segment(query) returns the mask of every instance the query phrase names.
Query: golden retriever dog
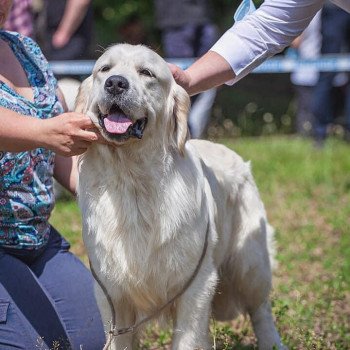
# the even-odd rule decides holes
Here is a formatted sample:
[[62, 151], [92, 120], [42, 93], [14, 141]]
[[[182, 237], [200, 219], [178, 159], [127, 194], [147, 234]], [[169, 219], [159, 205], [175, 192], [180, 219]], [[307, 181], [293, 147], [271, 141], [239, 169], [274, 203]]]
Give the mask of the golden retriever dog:
[[[158, 320], [172, 320], [173, 329], [172, 350], [212, 349], [209, 333], [209, 323], [211, 316], [218, 320], [231, 320], [240, 313], [249, 313], [258, 342], [259, 349], [283, 348], [275, 327], [269, 301], [269, 294], [271, 286], [272, 230], [268, 224], [264, 208], [252, 176], [249, 163], [244, 162], [238, 155], [224, 146], [201, 140], [188, 140], [187, 115], [190, 103], [188, 94], [176, 84], [166, 62], [148, 47], [120, 44], [111, 47], [97, 60], [92, 75], [83, 82], [77, 99], [76, 110], [88, 114], [108, 143], [92, 145], [81, 159], [79, 183], [79, 200], [83, 221], [83, 237], [90, 261], [99, 284], [105, 287], [105, 293], [96, 286], [96, 296], [107, 331], [114, 316], [116, 329], [131, 326], [148, 316], [156, 314]], [[133, 349], [138, 331], [114, 337], [111, 347], [118, 350]], [[109, 295], [115, 311], [113, 316], [105, 294]]]

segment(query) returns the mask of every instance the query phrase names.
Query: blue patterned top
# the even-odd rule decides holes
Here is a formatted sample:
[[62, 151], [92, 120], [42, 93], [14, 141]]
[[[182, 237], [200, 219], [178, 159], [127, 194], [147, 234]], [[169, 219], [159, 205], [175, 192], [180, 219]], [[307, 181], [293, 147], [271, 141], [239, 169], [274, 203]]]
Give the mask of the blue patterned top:
[[[0, 247], [4, 247], [34, 250], [42, 247], [48, 242], [50, 227], [48, 220], [54, 205], [53, 182], [54, 153], [48, 149], [39, 148], [30, 151], [15, 153], [0, 151]], [[37, 44], [31, 39], [14, 32], [0, 31], [0, 38], [8, 43], [27, 75], [28, 80], [33, 89], [34, 103], [17, 93], [6, 84], [0, 80], [0, 106], [30, 117], [45, 119], [53, 117], [64, 111], [56, 95], [57, 82], [48, 66], [48, 63]]]

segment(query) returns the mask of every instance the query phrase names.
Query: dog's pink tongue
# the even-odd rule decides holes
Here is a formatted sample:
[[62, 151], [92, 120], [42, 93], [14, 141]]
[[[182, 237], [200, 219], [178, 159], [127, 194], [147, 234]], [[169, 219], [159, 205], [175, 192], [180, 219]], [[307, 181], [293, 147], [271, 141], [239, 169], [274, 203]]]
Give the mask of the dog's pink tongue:
[[130, 119], [125, 116], [124, 114], [118, 113], [116, 114], [111, 114], [104, 118], [104, 125], [106, 129], [109, 133], [116, 134], [124, 134], [132, 123]]

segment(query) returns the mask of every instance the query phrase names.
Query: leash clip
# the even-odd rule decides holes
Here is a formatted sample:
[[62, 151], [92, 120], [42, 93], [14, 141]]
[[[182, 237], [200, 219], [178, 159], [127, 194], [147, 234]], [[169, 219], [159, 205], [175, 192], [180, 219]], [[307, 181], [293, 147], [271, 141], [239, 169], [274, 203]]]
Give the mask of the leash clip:
[[129, 333], [133, 333], [134, 331], [135, 326], [134, 328], [134, 326], [130, 326], [130, 327], [121, 328], [116, 330], [111, 330], [109, 333], [115, 337], [125, 334]]

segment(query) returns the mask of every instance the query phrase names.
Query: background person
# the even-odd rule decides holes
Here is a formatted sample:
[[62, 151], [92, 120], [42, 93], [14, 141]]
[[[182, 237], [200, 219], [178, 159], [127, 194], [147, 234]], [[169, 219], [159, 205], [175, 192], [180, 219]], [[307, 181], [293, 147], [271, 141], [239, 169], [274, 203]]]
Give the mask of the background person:
[[[218, 31], [217, 26], [212, 22], [211, 15], [212, 11], [210, 4], [207, 0], [155, 0], [155, 10], [157, 26], [161, 31], [162, 46], [165, 56], [169, 58], [196, 58], [201, 56], [208, 51], [218, 38]], [[196, 96], [191, 98], [191, 108], [188, 122], [192, 138], [199, 138], [203, 135], [210, 117], [216, 94], [216, 89], [214, 88]]]
[[[90, 48], [93, 36], [93, 10], [91, 0], [62, 0], [58, 1], [44, 0], [39, 21], [45, 35], [39, 39], [42, 44], [45, 57], [49, 60], [78, 60], [91, 58]], [[81, 81], [85, 77], [71, 75], [67, 76], [56, 76], [59, 80], [59, 84], [67, 102], [69, 110], [73, 110], [75, 98], [77, 94]]]
[[[321, 148], [327, 136], [327, 127], [334, 121], [336, 112], [336, 101], [334, 93], [334, 83], [338, 73], [336, 72], [320, 72], [318, 81], [315, 87], [313, 99], [313, 113], [315, 116], [315, 131], [314, 129], [315, 145]], [[321, 54], [332, 54], [344, 52], [349, 52], [350, 46], [349, 36], [350, 30], [350, 14], [330, 3], [327, 1], [322, 11], [321, 22], [322, 43], [321, 48]], [[345, 135], [345, 139], [350, 142], [350, 84], [343, 84], [345, 87], [344, 121]], [[344, 81], [347, 82], [346, 76]]]
[[[317, 69], [309, 67], [297, 69], [291, 73], [291, 81], [294, 85], [296, 96], [296, 131], [299, 136], [312, 136], [314, 127], [313, 103], [314, 88], [318, 81], [319, 73]], [[319, 57], [321, 49], [321, 12], [318, 12], [303, 33], [292, 42], [291, 47], [295, 52], [298, 59], [314, 59]]]
[[[49, 61], [72, 60], [92, 59], [91, 51], [90, 51], [93, 35], [93, 9], [91, 0], [61, 0], [57, 1], [47, 0], [43, 0], [43, 5], [38, 21], [43, 30], [37, 30], [38, 33], [43, 32], [39, 40], [42, 44], [43, 50], [46, 57]], [[79, 75], [56, 75], [58, 80], [58, 84], [63, 94], [69, 110], [73, 111], [75, 101], [81, 81], [85, 78]], [[60, 198], [64, 193], [62, 187], [56, 181], [54, 186], [56, 198]]]
[[[45, 56], [50, 61], [92, 59], [91, 46], [93, 38], [93, 9], [91, 0], [62, 0], [58, 1], [44, 0], [39, 22], [43, 28], [44, 35], [39, 39], [42, 45]], [[77, 75], [57, 75], [61, 89], [67, 102], [69, 110], [73, 110], [74, 106], [74, 102], [81, 82], [85, 77]]]
[[45, 0], [44, 5], [43, 14], [45, 21], [44, 53], [48, 60], [63, 60], [86, 59], [90, 58], [90, 47], [93, 36], [93, 12], [91, 0], [61, 0], [59, 1]]
[[[77, 175], [76, 158], [65, 157], [83, 153], [91, 143], [99, 138], [89, 117], [76, 113], [64, 113], [64, 102], [48, 64], [37, 45], [30, 39], [19, 34], [0, 30], [0, 217], [0, 349], [56, 349], [93, 350], [102, 348], [104, 341], [103, 326], [93, 293], [93, 279], [88, 269], [69, 250], [69, 244], [48, 222], [55, 200], [53, 193], [53, 176], [71, 192], [75, 194]], [[12, 0], [2, 0], [0, 10], [0, 29], [12, 5]]]

